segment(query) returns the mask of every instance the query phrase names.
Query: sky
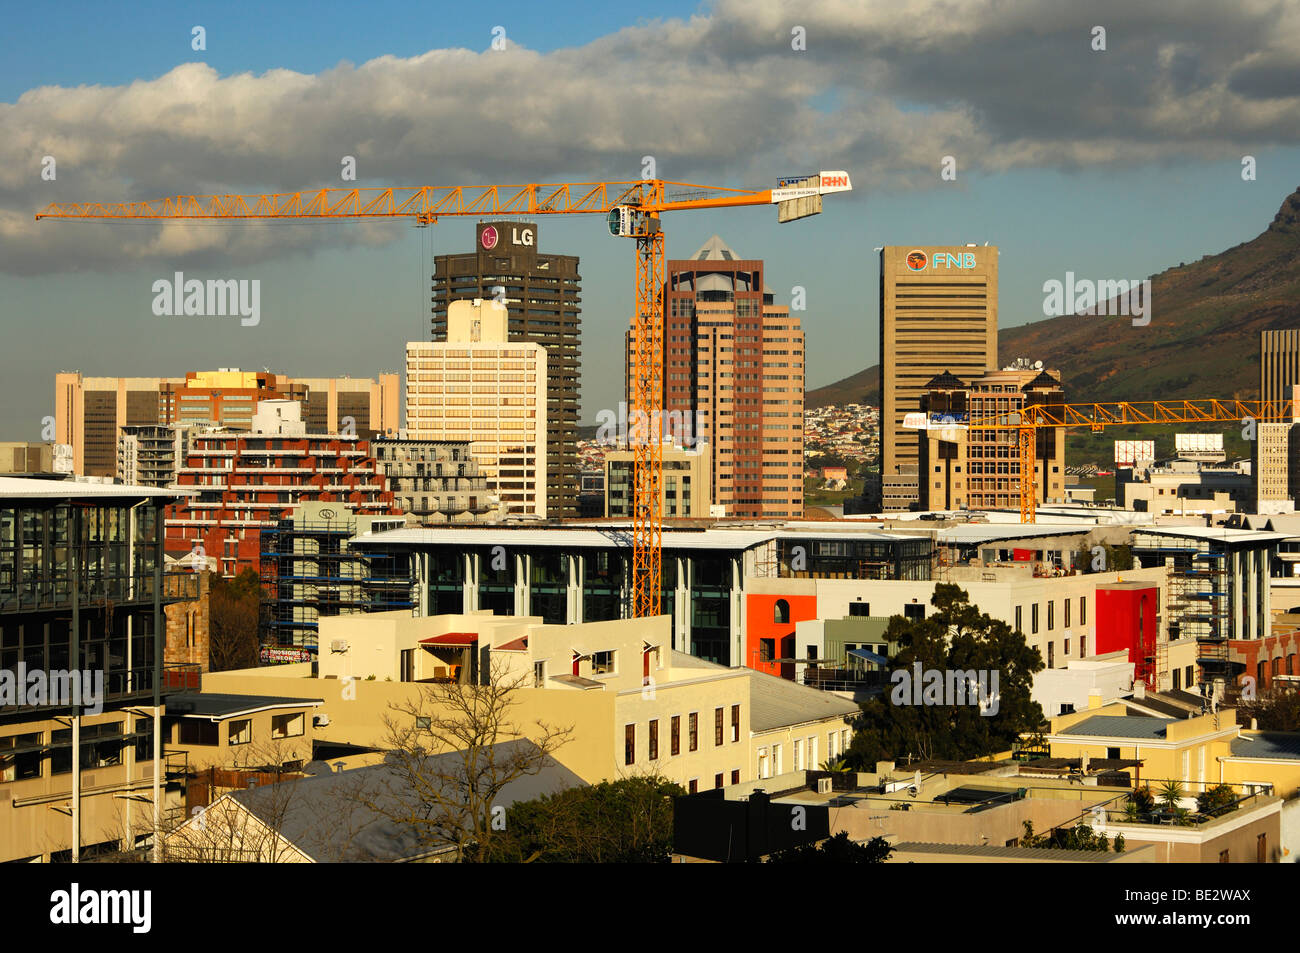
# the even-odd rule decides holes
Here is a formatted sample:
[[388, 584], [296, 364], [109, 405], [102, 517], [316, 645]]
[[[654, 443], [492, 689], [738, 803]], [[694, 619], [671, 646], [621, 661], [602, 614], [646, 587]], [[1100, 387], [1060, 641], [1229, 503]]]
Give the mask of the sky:
[[[190, 370], [231, 366], [313, 377], [400, 371], [405, 341], [427, 338], [430, 256], [471, 250], [475, 218], [446, 218], [424, 230], [406, 224], [106, 224], [33, 220], [46, 203], [341, 187], [626, 180], [640, 178], [647, 155], [663, 180], [766, 189], [782, 174], [847, 169], [855, 191], [826, 197], [823, 215], [779, 226], [772, 207], [668, 213], [664, 220], [669, 258], [686, 256], [716, 232], [741, 256], [763, 259], [778, 304], [804, 288], [808, 387], [830, 383], [878, 361], [878, 245], [980, 244], [1000, 247], [1000, 315], [1003, 328], [1043, 318], [1043, 282], [1066, 275], [1136, 279], [1254, 238], [1300, 182], [1300, 0], [1071, 4], [1038, 0], [732, 1], [645, 6], [575, 3], [57, 3], [8, 8], [0, 57], [0, 440], [40, 439], [60, 369], [98, 376], [179, 376]], [[599, 216], [560, 216], [540, 221], [540, 250], [580, 256], [583, 281], [583, 422], [622, 397], [622, 339], [634, 300], [634, 243], [609, 236]], [[260, 319], [154, 315], [154, 283], [179, 272], [187, 278], [260, 281]], [[340, 179], [344, 156], [356, 158], [356, 182]]]

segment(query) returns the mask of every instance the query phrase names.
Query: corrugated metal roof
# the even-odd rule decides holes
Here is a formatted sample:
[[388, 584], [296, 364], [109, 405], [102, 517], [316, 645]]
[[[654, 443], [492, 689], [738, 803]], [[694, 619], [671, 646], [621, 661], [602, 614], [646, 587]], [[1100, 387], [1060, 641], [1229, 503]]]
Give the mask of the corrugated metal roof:
[[759, 732], [797, 725], [829, 717], [855, 714], [861, 710], [857, 704], [828, 692], [800, 685], [788, 680], [756, 671], [750, 671], [750, 729]]
[[1300, 733], [1280, 732], [1255, 732], [1243, 734], [1231, 741], [1232, 756], [1236, 757], [1293, 760], [1300, 760]]
[[149, 498], [158, 497], [175, 498], [197, 495], [198, 489], [164, 489], [139, 485], [90, 483], [82, 481], [15, 477], [0, 477], [0, 499], [77, 499], [100, 498]]
[[1062, 735], [1087, 736], [1109, 738], [1128, 738], [1154, 740], [1164, 739], [1166, 735], [1166, 727], [1173, 719], [1133, 716], [1094, 715], [1059, 732]]
[[[379, 532], [352, 538], [356, 543], [377, 543], [403, 545], [459, 545], [584, 548], [603, 547], [632, 547], [631, 528], [600, 530], [591, 529], [549, 528], [512, 529], [499, 526], [485, 526], [479, 529], [409, 528]], [[772, 539], [774, 532], [719, 530], [710, 529], [697, 532], [664, 531], [662, 538], [663, 549], [747, 549]]]

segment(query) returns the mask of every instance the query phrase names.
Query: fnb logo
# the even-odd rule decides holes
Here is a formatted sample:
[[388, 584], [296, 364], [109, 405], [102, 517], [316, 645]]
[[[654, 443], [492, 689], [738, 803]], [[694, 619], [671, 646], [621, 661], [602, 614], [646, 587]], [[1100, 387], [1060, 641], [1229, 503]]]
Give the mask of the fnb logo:
[[932, 263], [934, 267], [966, 269], [971, 269], [976, 266], [974, 253], [951, 254], [947, 253], [937, 253], [932, 258]]
[[908, 253], [905, 260], [908, 268], [913, 271], [920, 271], [925, 269], [928, 263], [928, 255], [923, 251], [918, 249]]
[[822, 187], [845, 186], [849, 186], [849, 179], [847, 175], [838, 175], [834, 176], [821, 176], [821, 183]]

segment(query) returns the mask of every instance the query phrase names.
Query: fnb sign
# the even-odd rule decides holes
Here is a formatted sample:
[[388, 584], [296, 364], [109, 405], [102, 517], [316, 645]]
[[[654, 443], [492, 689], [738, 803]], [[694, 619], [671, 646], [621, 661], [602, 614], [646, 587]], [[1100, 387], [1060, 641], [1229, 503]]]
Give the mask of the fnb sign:
[[967, 252], [958, 254], [942, 253], [935, 253], [931, 255], [931, 263], [934, 268], [972, 269], [976, 267], [975, 254]]

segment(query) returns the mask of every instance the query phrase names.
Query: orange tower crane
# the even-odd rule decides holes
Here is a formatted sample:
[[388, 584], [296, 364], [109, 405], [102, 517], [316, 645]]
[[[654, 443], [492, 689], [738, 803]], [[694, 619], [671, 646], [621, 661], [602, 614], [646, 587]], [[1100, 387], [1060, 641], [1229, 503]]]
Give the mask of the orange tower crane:
[[969, 429], [1004, 431], [1016, 434], [1020, 466], [1020, 510], [1022, 523], [1034, 523], [1036, 515], [1036, 482], [1035, 437], [1038, 430], [1045, 428], [1087, 428], [1096, 433], [1108, 427], [1140, 425], [1228, 423], [1245, 426], [1269, 422], [1291, 422], [1299, 408], [1290, 401], [1250, 401], [1210, 398], [1162, 401], [1055, 404], [1029, 404], [1018, 412], [970, 417]]
[[847, 172], [832, 171], [780, 179], [776, 188], [755, 191], [686, 184], [654, 179], [620, 182], [393, 188], [331, 188], [267, 194], [184, 195], [146, 201], [106, 203], [50, 203], [35, 219], [104, 221], [285, 220], [302, 222], [404, 219], [426, 227], [444, 216], [525, 216], [603, 214], [611, 234], [637, 240], [636, 320], [634, 324], [630, 419], [641, 421], [640, 433], [630, 440], [635, 452], [633, 476], [633, 616], [656, 616], [661, 609], [663, 329], [662, 288], [665, 277], [664, 234], [659, 220], [663, 212], [777, 204], [779, 223], [819, 214], [824, 194], [852, 190]]

